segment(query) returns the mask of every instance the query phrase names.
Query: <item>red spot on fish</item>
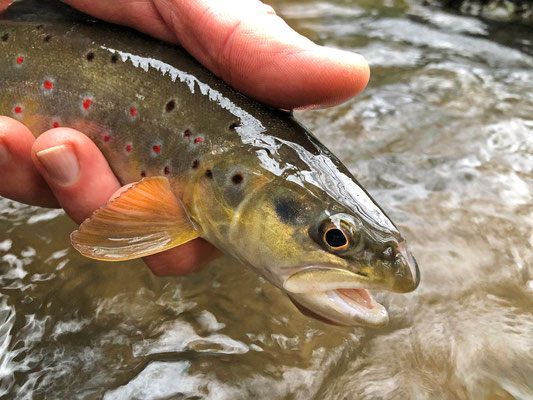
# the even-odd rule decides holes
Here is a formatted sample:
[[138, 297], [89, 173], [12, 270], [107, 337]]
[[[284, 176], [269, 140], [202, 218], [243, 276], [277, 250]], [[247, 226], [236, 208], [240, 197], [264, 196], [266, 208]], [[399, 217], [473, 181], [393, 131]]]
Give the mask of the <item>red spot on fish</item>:
[[126, 151], [129, 152], [132, 150], [132, 145], [127, 145], [126, 147]]
[[108, 142], [110, 140], [110, 136], [109, 135], [105, 135], [103, 138], [104, 142]]
[[204, 140], [200, 137], [196, 137], [198, 138], [195, 138], [194, 143], [200, 143]]
[[83, 103], [83, 108], [87, 110], [90, 106], [93, 101], [90, 99], [85, 99]]
[[19, 65], [23, 63], [24, 59], [24, 57], [20, 56], [17, 58], [17, 64], [19, 64]]
[[53, 83], [51, 81], [47, 80], [46, 80], [43, 85], [46, 90], [51, 90], [53, 87]]
[[188, 129], [184, 131], [184, 134], [183, 134], [185, 138], [189, 138], [191, 135], [191, 131]]
[[154, 145], [153, 147], [153, 151], [157, 153], [159, 153], [161, 149], [161, 146], [157, 145]]
[[136, 108], [133, 105], [130, 109], [130, 114], [133, 116], [135, 116], [137, 112]]
[[169, 175], [170, 174], [170, 170], [168, 166], [167, 165], [164, 169], [164, 171], [165, 175]]
[[146, 174], [143, 170], [141, 173], [141, 177], [144, 177], [142, 178], [146, 177]]
[[14, 112], [18, 114], [22, 113], [22, 108], [21, 106], [17, 106], [14, 108]]
[[58, 128], [60, 126], [59, 122], [54, 122], [53, 125], [54, 128]]

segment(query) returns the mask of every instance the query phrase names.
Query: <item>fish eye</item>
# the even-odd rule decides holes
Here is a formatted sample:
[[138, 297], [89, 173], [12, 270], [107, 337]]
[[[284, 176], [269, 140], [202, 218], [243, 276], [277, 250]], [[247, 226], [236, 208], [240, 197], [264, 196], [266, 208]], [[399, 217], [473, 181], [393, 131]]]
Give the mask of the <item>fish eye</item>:
[[351, 231], [346, 227], [342, 224], [336, 225], [329, 221], [322, 229], [322, 238], [323, 242], [328, 249], [337, 252], [341, 252], [349, 248], [353, 241], [353, 236]]
[[329, 216], [327, 219], [323, 220], [318, 230], [318, 234], [314, 239], [326, 250], [333, 253], [342, 253], [349, 250], [352, 251], [360, 251], [364, 245], [359, 232], [357, 223], [351, 215], [342, 213]]

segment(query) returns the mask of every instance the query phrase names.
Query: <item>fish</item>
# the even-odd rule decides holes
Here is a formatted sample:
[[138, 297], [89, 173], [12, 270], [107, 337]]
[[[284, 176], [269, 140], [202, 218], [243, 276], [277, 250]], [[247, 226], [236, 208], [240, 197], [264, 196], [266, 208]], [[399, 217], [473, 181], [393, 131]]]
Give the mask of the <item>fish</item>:
[[167, 44], [126, 28], [98, 21], [14, 21], [0, 20], [0, 114], [20, 120], [36, 135], [56, 127], [71, 127], [85, 133], [99, 147], [121, 184], [133, 184], [128, 190], [95, 212], [71, 236], [72, 245], [84, 256], [104, 261], [123, 261], [154, 254], [200, 237], [251, 268], [287, 295], [301, 312], [318, 319], [335, 325], [380, 327], [387, 324], [389, 317], [386, 308], [375, 300], [370, 291], [411, 292], [419, 285], [420, 273], [417, 263], [397, 227], [348, 170], [326, 147], [289, 112], [268, 107], [237, 92], [201, 65], [181, 47]]

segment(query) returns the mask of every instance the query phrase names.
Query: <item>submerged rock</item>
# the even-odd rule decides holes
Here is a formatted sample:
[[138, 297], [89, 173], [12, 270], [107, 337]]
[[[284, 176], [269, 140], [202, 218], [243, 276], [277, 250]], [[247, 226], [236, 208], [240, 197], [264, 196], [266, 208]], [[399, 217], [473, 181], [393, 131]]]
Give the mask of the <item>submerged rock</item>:
[[527, 24], [533, 24], [533, 1], [529, 0], [443, 0], [442, 2], [447, 7], [452, 8], [464, 13], [491, 19], [508, 22], [519, 22]]

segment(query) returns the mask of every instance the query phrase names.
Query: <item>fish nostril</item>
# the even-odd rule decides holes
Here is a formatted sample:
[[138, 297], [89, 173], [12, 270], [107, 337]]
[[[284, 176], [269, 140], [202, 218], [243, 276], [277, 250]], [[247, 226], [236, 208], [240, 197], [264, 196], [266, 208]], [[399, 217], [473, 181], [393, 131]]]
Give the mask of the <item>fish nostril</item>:
[[405, 263], [403, 259], [403, 257], [399, 256], [401, 257], [397, 257], [394, 262], [394, 268], [396, 269], [396, 273], [403, 274], [404, 270]]
[[383, 252], [383, 259], [389, 261], [393, 260], [395, 256], [393, 248], [389, 246]]

